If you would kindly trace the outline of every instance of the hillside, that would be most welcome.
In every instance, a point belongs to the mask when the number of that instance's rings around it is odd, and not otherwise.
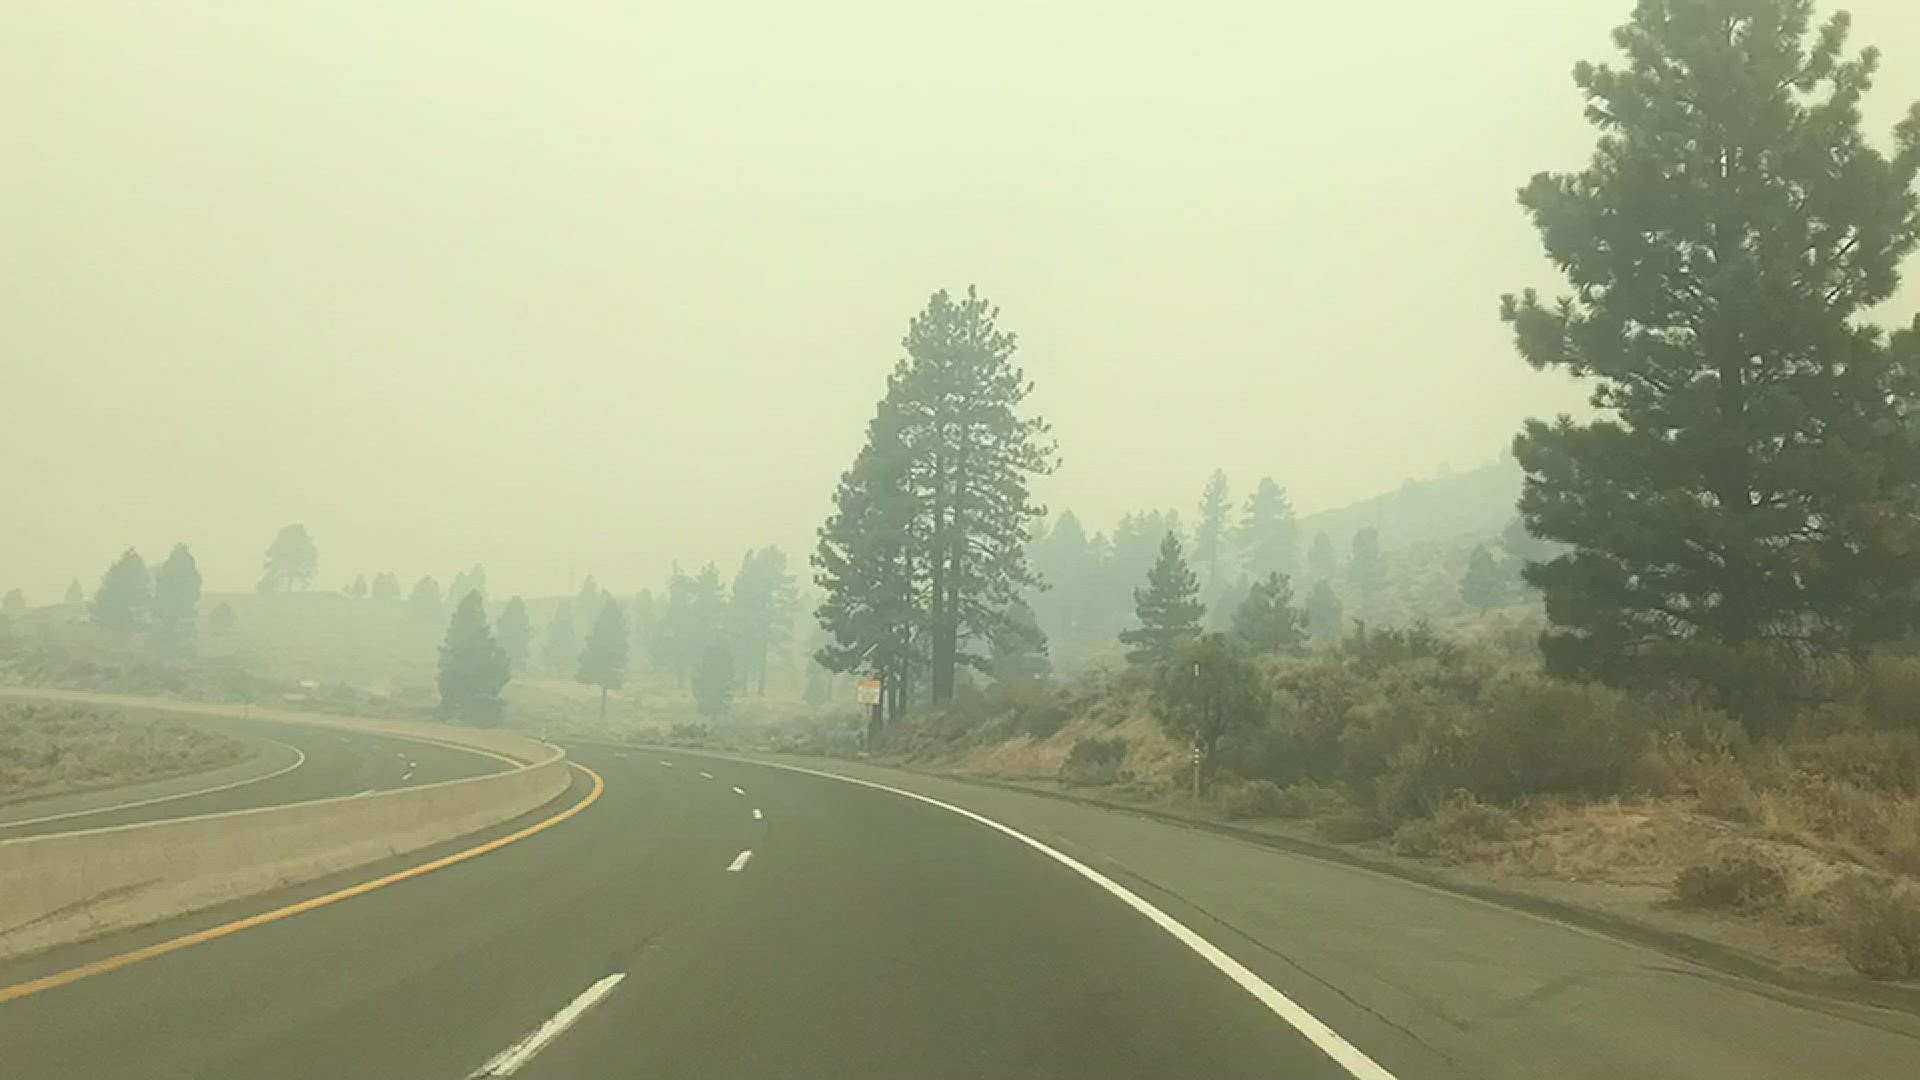
[[[1366,526],[1379,529],[1383,548],[1393,550],[1423,541],[1454,547],[1466,540],[1466,546],[1498,535],[1515,514],[1522,473],[1511,457],[1503,457],[1499,462],[1473,470],[1426,480],[1408,480],[1398,489],[1347,506],[1301,517],[1298,525],[1303,547],[1323,530],[1341,551],[1347,548],[1354,533]]]

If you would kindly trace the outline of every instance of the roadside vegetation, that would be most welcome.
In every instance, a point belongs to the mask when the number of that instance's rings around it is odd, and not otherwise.
[[[0,702],[0,803],[137,782],[209,770],[242,761],[250,752],[243,742],[175,720],[137,718],[83,706]]]

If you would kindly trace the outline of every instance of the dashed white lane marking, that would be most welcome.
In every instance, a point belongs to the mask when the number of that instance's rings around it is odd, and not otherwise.
[[[118,804],[18,820],[0,821],[0,832],[8,829],[101,814],[146,806],[225,791],[274,779],[300,768],[306,761],[306,755],[298,748],[273,740],[262,740],[292,751],[297,756],[291,764],[268,774],[172,795],[161,796]]]
[[[666,768],[675,768],[674,763],[666,760],[660,760],[658,764]]]
[[[628,754],[624,752],[616,752],[615,754],[616,758],[623,759],[627,758]]]
[[[754,808],[752,811],[752,816],[755,821],[763,820],[762,811],[758,808]]]
[[[405,772],[401,778],[403,783],[411,780],[414,775],[414,769],[410,769]]]
[[[407,760],[407,754],[402,751],[396,751],[396,757],[403,760]]]
[[[742,850],[735,858],[726,869],[730,872],[738,872],[744,869],[753,854],[751,850]]]
[[[746,793],[740,786],[733,786],[732,791],[739,796],[744,796]]]
[[[1135,893],[1080,861],[994,819],[919,793],[871,781],[794,765],[746,759],[750,763],[866,787],[923,803],[948,811],[1001,833],[1048,856],[1103,889],[1195,952],[1314,1044],[1356,1080],[1397,1080],[1392,1074],[1319,1019],[1221,949]]]
[[[469,1080],[491,1077],[502,1077],[514,1074],[574,1024],[590,1009],[606,997],[625,977],[625,972],[609,974],[590,986],[565,1007],[524,1038],[497,1055],[469,1076]]]
[[[703,771],[698,774],[702,779],[711,780],[714,778],[712,774],[704,771]]]

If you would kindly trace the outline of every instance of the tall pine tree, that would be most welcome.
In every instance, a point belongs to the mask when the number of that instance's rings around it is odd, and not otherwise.
[[[264,572],[258,591],[263,592],[281,591],[288,592],[308,588],[318,574],[318,549],[304,525],[295,523],[285,526],[279,531],[266,553]]]
[[[1294,605],[1291,584],[1286,575],[1274,573],[1255,583],[1233,613],[1231,636],[1233,642],[1248,653],[1257,656],[1295,653],[1300,650],[1306,639],[1306,614]]]
[[[792,574],[787,570],[787,556],[780,548],[772,546],[747,552],[734,580],[727,610],[730,632],[739,657],[738,672],[743,684],[751,681],[759,695],[765,696],[770,652],[790,641],[793,612],[798,602]]]
[[[150,614],[152,599],[152,581],[145,562],[134,549],[130,548],[104,573],[91,605],[91,622],[117,634],[131,635],[145,628]]]
[[[185,544],[178,544],[155,573],[152,612],[154,641],[164,650],[179,654],[191,653],[197,641],[198,631],[198,604],[201,597],[202,579],[193,556]]]
[[[579,649],[575,619],[570,600],[561,600],[556,606],[545,630],[542,644],[541,659],[548,672],[562,675],[576,670]]]
[[[601,688],[600,715],[604,718],[609,690],[623,686],[628,658],[628,636],[626,620],[622,609],[610,594],[603,593],[597,605],[598,611],[578,661],[576,681]]]
[[[1199,638],[1205,608],[1198,598],[1198,578],[1186,564],[1179,536],[1169,531],[1162,542],[1159,557],[1148,574],[1146,587],[1134,589],[1137,625],[1119,634],[1121,642],[1130,646],[1126,659],[1137,665],[1156,666],[1172,661],[1187,644]]]
[[[1847,57],[1844,14],[1814,31],[1807,0],[1642,0],[1614,38],[1627,59],[1623,68],[1581,63],[1574,76],[1601,139],[1586,170],[1536,176],[1520,193],[1549,257],[1571,282],[1571,294],[1549,303],[1529,290],[1501,306],[1525,360],[1591,381],[1595,420],[1529,421],[1513,445],[1525,477],[1520,509],[1532,534],[1572,548],[1525,574],[1544,593],[1550,625],[1541,644],[1551,670],[1627,683],[1679,674],[1719,687],[1724,705],[1749,716],[1772,691],[1751,678],[1787,657],[1863,647],[1913,626],[1920,545],[1914,366],[1860,317],[1895,290],[1898,266],[1920,240],[1920,105],[1897,126],[1890,157],[1862,138],[1859,105],[1878,63],[1874,50]]]
[[[497,621],[496,630],[498,638],[508,657],[511,671],[517,674],[527,671],[531,649],[531,628],[529,614],[524,600],[516,594],[509,599]]]
[[[1379,592],[1385,582],[1385,567],[1377,528],[1367,527],[1357,531],[1353,537],[1347,571],[1348,582],[1353,591],[1363,597],[1371,597]]]
[[[1344,605],[1328,580],[1323,579],[1317,582],[1307,604],[1307,623],[1309,632],[1316,645],[1339,641],[1344,631]]]
[[[1256,579],[1274,573],[1291,574],[1297,555],[1297,526],[1294,512],[1286,492],[1270,478],[1263,477],[1247,501],[1237,533],[1246,571]]]
[[[1308,554],[1309,573],[1317,581],[1327,581],[1337,576],[1340,568],[1337,550],[1326,532],[1321,530],[1316,535]]]
[[[1210,595],[1219,588],[1222,564],[1231,523],[1232,510],[1227,476],[1223,470],[1215,469],[1203,493],[1194,533],[1194,558],[1203,571],[1205,588]]]
[[[500,694],[512,676],[506,654],[489,629],[482,600],[479,591],[470,591],[455,609],[440,651],[438,681],[441,717],[483,725],[498,724],[503,714],[505,704]]]
[[[1460,584],[1460,594],[1464,603],[1476,612],[1484,613],[1504,599],[1507,592],[1507,578],[1501,571],[1490,550],[1484,545],[1475,545]]]

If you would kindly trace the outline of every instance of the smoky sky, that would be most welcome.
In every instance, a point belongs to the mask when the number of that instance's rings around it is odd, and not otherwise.
[[[11,4],[0,18],[0,229],[0,493],[0,582],[48,601],[73,576],[91,585],[120,548],[193,544],[212,589],[250,586],[275,528],[304,521],[319,542],[325,587],[382,569],[410,578],[485,562],[497,591],[560,592],[588,571],[622,591],[659,582],[671,561],[734,565],[745,548],[774,542],[802,554],[858,441],[908,320],[934,288],[977,285],[1000,306],[1065,456],[1039,496],[1102,527],[1128,508],[1191,507],[1216,465],[1244,491],[1272,474],[1307,512],[1497,458],[1523,417],[1580,408],[1583,390],[1520,362],[1494,312],[1501,291],[1559,285],[1513,195],[1532,171],[1581,166],[1594,141],[1568,74],[1577,59],[1606,59],[1629,0],[1300,3],[1011,2],[126,4]],[[1867,128],[1880,141],[1920,90],[1920,9],[1906,0],[1858,0],[1854,41],[1887,51]],[[1909,320],[1920,296],[1910,281],[1884,319]]]

